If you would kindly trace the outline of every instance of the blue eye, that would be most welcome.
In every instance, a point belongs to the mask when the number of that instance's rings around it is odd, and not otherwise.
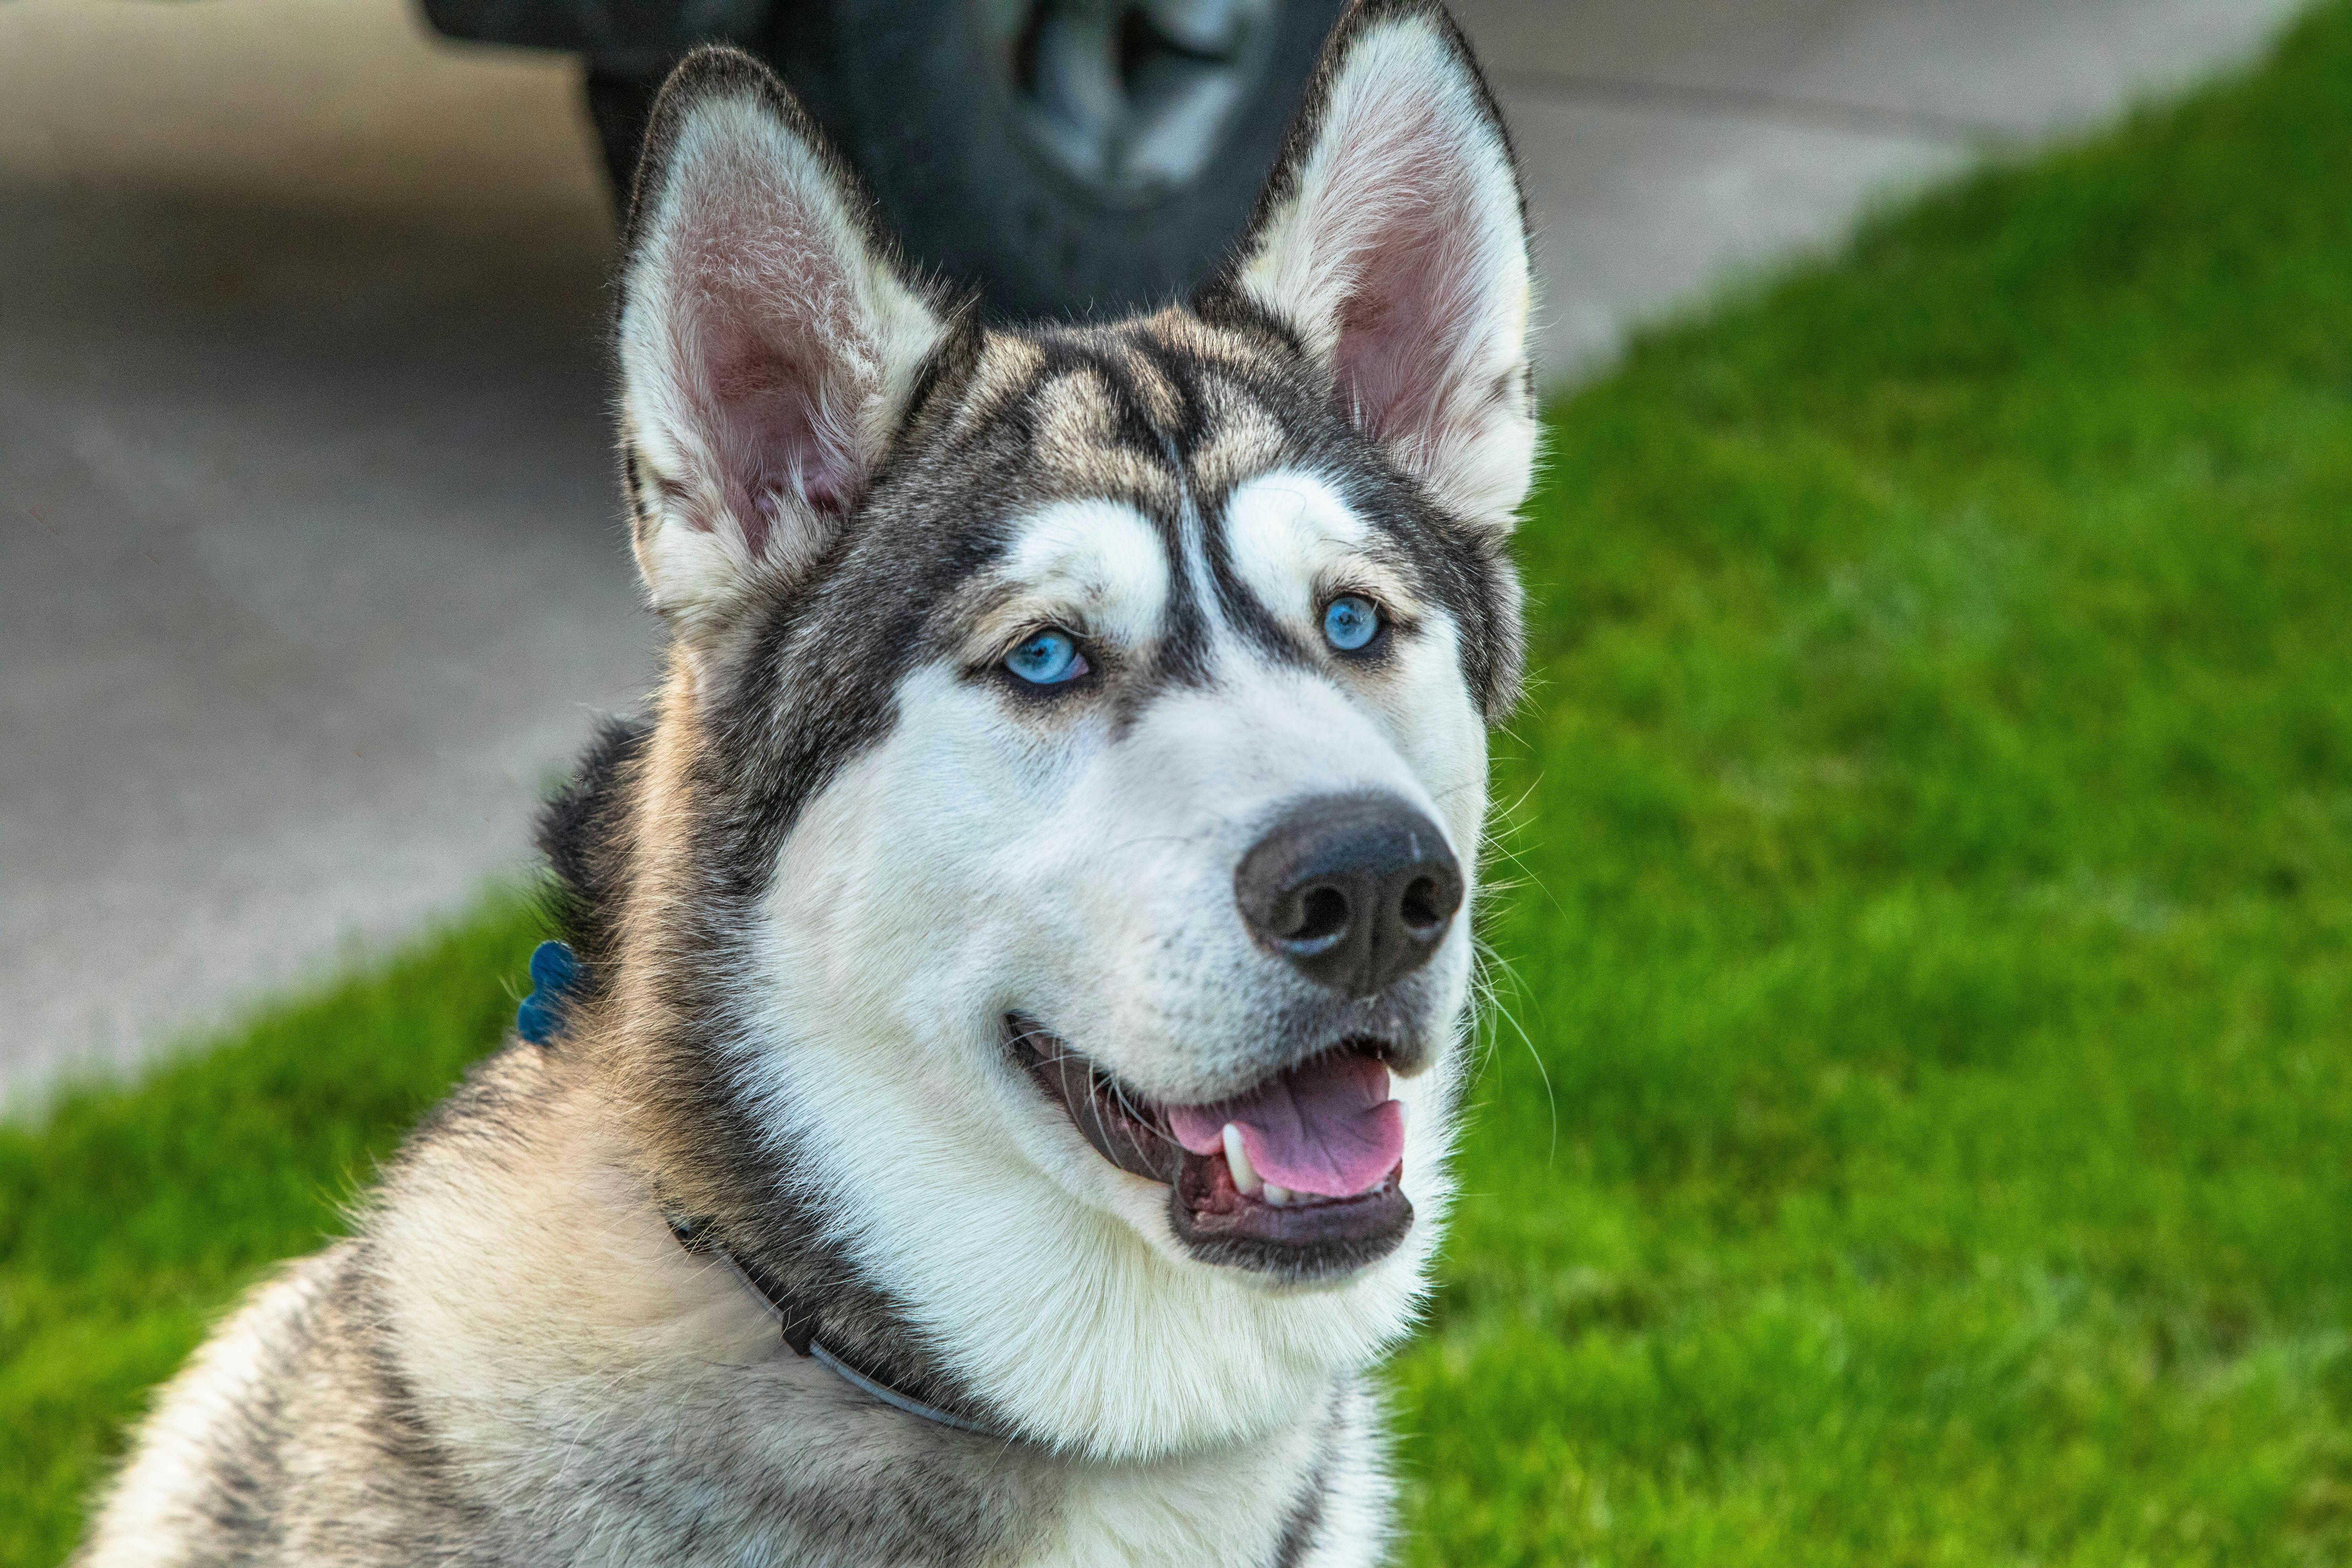
[[[1323,632],[1328,643],[1335,649],[1344,652],[1359,651],[1370,644],[1381,628],[1380,610],[1371,601],[1360,595],[1344,595],[1333,599],[1323,613]]]
[[[1041,687],[1062,684],[1088,673],[1089,668],[1070,635],[1055,628],[1034,633],[1013,648],[1003,659],[1004,668],[1024,680]]]

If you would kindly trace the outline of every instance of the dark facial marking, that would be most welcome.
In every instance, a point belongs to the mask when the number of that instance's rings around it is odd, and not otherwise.
[[[1322,1465],[1319,1461],[1286,1521],[1274,1558],[1274,1568],[1300,1568],[1315,1545],[1319,1531],[1326,1479]]]
[[[1202,509],[1203,553],[1224,619],[1247,644],[1270,660],[1302,668],[1316,668],[1316,656],[1242,580],[1233,560],[1228,528],[1227,497],[1222,497]]]

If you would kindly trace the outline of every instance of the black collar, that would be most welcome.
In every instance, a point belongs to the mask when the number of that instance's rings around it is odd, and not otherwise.
[[[717,1259],[769,1308],[779,1322],[784,1342],[800,1356],[815,1360],[871,1397],[908,1414],[960,1431],[1011,1441],[1010,1434],[940,1409],[906,1394],[881,1378],[836,1355],[815,1338],[817,1314],[814,1303],[786,1289],[766,1268],[726,1245],[708,1220],[672,1217],[668,1222],[673,1235],[688,1253]],[[521,1037],[543,1047],[552,1046],[562,1034],[573,991],[583,979],[583,968],[568,944],[550,940],[535,948],[529,965],[535,989],[518,1009],[517,1029]]]
[[[816,1338],[817,1316],[814,1304],[783,1287],[768,1269],[728,1246],[708,1221],[675,1218],[668,1221],[673,1234],[685,1250],[698,1257],[714,1258],[727,1268],[777,1318],[784,1342],[795,1353],[816,1361],[866,1394],[902,1412],[960,1431],[1010,1442],[1012,1435],[919,1401],[832,1352]]]

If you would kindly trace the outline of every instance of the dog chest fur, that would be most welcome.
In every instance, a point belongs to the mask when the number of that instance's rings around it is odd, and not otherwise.
[[[303,1261],[254,1296],[172,1388],[121,1491],[89,1553],[93,1562],[546,1563],[1068,1564],[1360,1562],[1380,1539],[1382,1484],[1371,1401],[1353,1380],[1337,1380],[1304,1418],[1244,1443],[1150,1461],[1087,1462],[914,1422],[872,1402],[780,1343],[772,1321],[725,1271],[690,1257],[661,1226],[614,1221],[645,1212],[596,1091],[523,1047],[488,1062],[387,1178],[364,1236]]]

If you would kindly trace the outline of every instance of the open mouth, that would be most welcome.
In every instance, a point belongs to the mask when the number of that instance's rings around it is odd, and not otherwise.
[[[1361,1267],[1391,1250],[1410,1227],[1413,1210],[1401,1189],[1403,1107],[1391,1097],[1386,1047],[1375,1040],[1350,1040],[1215,1103],[1169,1105],[1140,1097],[1033,1020],[1008,1015],[1005,1038],[1015,1059],[1105,1159],[1120,1169],[1171,1186],[1171,1216],[1178,1237],[1201,1259],[1299,1279],[1327,1277]]]

